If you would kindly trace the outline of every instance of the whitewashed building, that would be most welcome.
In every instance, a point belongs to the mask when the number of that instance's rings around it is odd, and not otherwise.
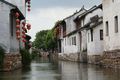
[[[19,45],[20,45],[18,40],[16,38],[16,22],[15,13],[18,12],[19,12],[20,16],[19,19],[21,20],[25,19],[25,0],[18,1],[14,0],[1,0],[0,3],[0,46],[1,46],[5,49],[6,53],[14,52],[18,52],[19,50]]]
[[[120,18],[120,0],[102,0],[103,8],[103,22],[104,38],[104,52],[103,56],[102,61],[101,60],[102,65],[110,67],[120,68],[119,65],[120,67],[120,20],[119,22]]]
[[[89,20],[84,22],[87,24],[89,22],[90,22],[89,27],[87,29],[87,51],[88,59],[88,63],[92,63],[97,64],[98,61],[99,63],[101,55],[103,55],[104,48],[103,43],[104,38],[103,37],[103,16],[102,5],[100,5],[98,6],[91,11],[91,13],[88,13],[86,16],[86,20]]]
[[[76,61],[78,61],[78,56],[80,52],[80,37],[78,31],[77,32],[78,29],[74,21],[74,20],[78,15],[82,14],[86,11],[83,6],[80,11],[75,13],[72,15],[68,17],[63,20],[63,25],[65,26],[62,26],[61,30],[62,36],[61,34],[62,37],[60,43],[61,41],[61,54],[59,55],[64,55],[64,58],[65,56],[67,60]]]
[[[102,0],[103,2],[103,14],[104,18],[103,16],[104,31],[104,49],[105,51],[109,51],[113,50],[120,49],[120,20],[119,22],[120,18],[120,6],[119,8],[120,4],[120,0]]]
[[[17,25],[16,21],[17,23],[16,19],[19,19],[18,23],[19,23],[20,27],[22,27],[20,22],[19,21],[21,21],[25,19],[26,13],[25,15],[26,11],[26,1],[28,0],[0,0],[0,46],[5,49],[5,53],[11,53],[9,54],[5,54],[4,63],[4,69],[5,71],[9,71],[15,69],[19,67],[21,67],[21,56],[19,50],[20,52],[20,42],[21,41],[17,40],[16,32],[17,30],[16,25]],[[16,14],[17,12],[17,16],[16,18]],[[21,29],[20,30],[21,32]]]
[[[80,41],[80,47],[81,45],[80,50],[81,50],[80,53],[81,51],[80,55],[80,59],[83,63],[84,62],[88,61],[88,63],[92,63],[97,62],[98,59],[103,52],[103,31],[102,16],[103,16],[102,13],[102,5],[98,5],[100,6],[94,6],[90,9],[88,10],[84,13],[78,16],[75,21],[76,21],[77,24],[77,22],[81,25],[79,25]]]

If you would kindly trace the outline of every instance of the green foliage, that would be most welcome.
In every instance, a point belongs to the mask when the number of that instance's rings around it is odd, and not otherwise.
[[[41,49],[41,47],[44,51],[46,48],[45,41],[48,30],[43,30],[37,33],[36,34],[36,38],[34,42],[33,43],[36,48]]]
[[[50,30],[45,30],[41,31],[36,34],[36,38],[33,44],[34,44],[35,47],[39,49],[48,50],[54,50],[55,47],[56,49],[57,43],[56,45],[56,40],[54,36],[54,30],[52,29]]]
[[[47,33],[45,42],[46,44],[46,49],[49,50],[55,50],[53,49],[57,47],[57,43],[55,38],[54,35],[54,31],[53,30],[49,30],[51,31],[47,31],[49,32]]]
[[[4,67],[3,66],[4,55],[5,53],[4,49],[0,46],[0,68]]]
[[[24,49],[21,49],[20,51],[22,58],[22,63],[25,67],[25,65],[29,65],[31,63],[31,59],[32,61],[31,55],[28,50]]]
[[[38,53],[38,51],[34,51],[36,50],[32,51],[31,57],[33,58],[31,59],[34,59],[39,56]]]

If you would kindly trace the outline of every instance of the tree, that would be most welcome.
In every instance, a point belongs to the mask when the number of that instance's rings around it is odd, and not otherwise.
[[[46,49],[50,51],[50,50],[54,51],[54,50],[57,46],[56,38],[54,37],[54,33],[53,29],[49,31],[48,30],[48,34],[47,32],[45,43],[46,43]]]
[[[50,30],[43,30],[37,33],[36,34],[36,38],[34,42],[33,43],[36,48],[46,50],[46,43],[45,43],[47,32]]]

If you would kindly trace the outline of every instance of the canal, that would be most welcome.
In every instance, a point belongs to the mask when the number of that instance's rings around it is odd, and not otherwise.
[[[102,68],[98,66],[87,64],[89,65],[85,64],[81,64],[72,62],[60,61],[53,61],[47,58],[37,58],[36,60],[32,61],[31,65],[29,66],[31,67],[24,67],[21,69],[10,72],[0,72],[0,80],[120,80],[120,70],[106,69]]]

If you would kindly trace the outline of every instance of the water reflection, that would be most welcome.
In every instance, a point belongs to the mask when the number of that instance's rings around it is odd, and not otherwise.
[[[25,67],[19,70],[18,70],[11,72],[0,72],[0,80],[119,80],[120,78],[119,73],[120,75],[120,70],[106,69],[102,68],[98,66],[92,65],[82,64],[73,62],[59,61],[53,61],[50,59],[43,57],[45,58],[38,58],[32,62],[31,66],[29,67]]]

